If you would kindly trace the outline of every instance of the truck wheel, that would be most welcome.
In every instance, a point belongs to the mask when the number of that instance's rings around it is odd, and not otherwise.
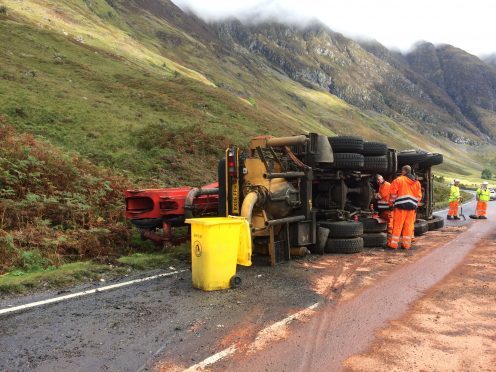
[[[326,253],[357,253],[363,251],[363,240],[360,236],[355,238],[345,239],[328,239],[325,249]]]
[[[387,231],[387,223],[385,222],[380,222],[375,219],[376,218],[365,218],[360,220],[361,221],[363,225],[364,233],[378,233]]]
[[[372,248],[375,247],[382,247],[386,246],[387,242],[387,234],[385,233],[368,233],[370,234],[365,234],[362,236],[364,243],[364,247]]]
[[[337,169],[360,170],[364,167],[364,159],[363,155],[355,153],[335,153],[334,156],[334,163],[331,164],[332,168]]]
[[[363,139],[358,137],[348,136],[336,136],[334,137],[328,137],[329,142],[331,145],[333,153],[361,153],[363,150]]]
[[[352,238],[360,236],[363,234],[363,226],[361,222],[355,221],[323,221],[319,224],[323,227],[329,229],[329,238]]]
[[[380,156],[365,156],[364,159],[364,164],[363,169],[364,171],[379,172],[387,172],[388,168],[388,160],[386,155],[382,155]]]
[[[433,153],[435,154],[428,154],[428,155],[427,159],[421,162],[420,164],[424,166],[433,166],[438,165],[443,163],[443,155],[438,153]]]
[[[428,158],[428,154],[424,152],[409,150],[411,151],[406,151],[400,152],[397,154],[398,164],[400,166],[406,165],[410,165],[423,162],[424,161]]]
[[[418,219],[415,223],[414,228],[414,236],[420,236],[424,234],[429,231],[429,226],[427,221],[422,219]]]
[[[433,218],[427,221],[428,225],[429,231],[436,230],[441,228],[444,227],[444,218],[440,216],[434,215],[433,214]]]
[[[388,150],[388,156],[387,154],[388,160],[388,168],[387,172],[389,175],[393,175],[396,173],[398,166],[397,154],[396,153],[394,150]]]
[[[387,144],[379,142],[365,141],[363,145],[363,149],[362,154],[365,156],[376,156],[387,155],[388,151],[388,147]]]

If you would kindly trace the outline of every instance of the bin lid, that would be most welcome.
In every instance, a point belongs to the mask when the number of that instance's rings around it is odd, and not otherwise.
[[[245,217],[233,216],[229,216],[227,217],[215,217],[195,218],[187,219],[186,218],[185,223],[192,224],[211,225],[226,224],[238,224],[242,223],[247,220]]]

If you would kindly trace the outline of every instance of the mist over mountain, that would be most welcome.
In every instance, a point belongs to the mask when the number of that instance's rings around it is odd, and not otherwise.
[[[493,16],[496,12],[496,3],[483,0],[476,0],[470,3],[458,1],[448,4],[426,0],[418,0],[414,2],[392,2],[388,0],[377,0],[373,2],[359,1],[342,2],[314,0],[246,0],[241,2],[222,0],[214,0],[207,2],[200,0],[173,0],[177,5],[187,12],[195,15],[207,22],[221,22],[231,19],[237,19],[246,24],[256,24],[268,22],[277,22],[291,26],[300,25],[307,26],[318,20],[332,29],[356,40],[377,40],[387,47],[400,50],[406,53],[421,39],[438,45],[445,44],[455,45],[473,54],[481,56],[495,52],[494,43],[496,36],[496,30],[493,26]]]
[[[487,55],[483,57],[483,59],[486,63],[491,65],[496,66],[496,52],[495,54]]]

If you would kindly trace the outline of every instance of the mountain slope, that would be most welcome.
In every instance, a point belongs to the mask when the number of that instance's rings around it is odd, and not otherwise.
[[[489,112],[485,127],[467,118],[443,87],[432,82],[429,76],[411,67],[408,58],[390,52],[381,46],[369,47],[357,43],[318,24],[304,28],[274,23],[244,25],[235,20],[214,24],[207,24],[194,15],[186,14],[168,0],[97,0],[53,2],[46,0],[5,1],[9,15],[0,17],[0,42],[7,47],[0,50],[0,109],[17,127],[45,137],[57,145],[78,152],[95,162],[127,173],[138,182],[172,185],[188,183],[197,185],[215,178],[215,161],[228,143],[245,144],[250,136],[268,133],[276,135],[314,131],[326,134],[355,134],[387,142],[401,149],[415,147],[446,153],[445,171],[458,171],[462,162],[464,173],[476,172],[482,165],[477,154],[492,143]]]
[[[464,116],[478,128],[480,132],[494,139],[496,135],[496,71],[478,58],[460,49],[447,45],[436,47],[429,43],[423,43],[410,53],[406,57],[411,67],[425,78],[431,81],[448,94],[452,101],[457,105]]]
[[[316,25],[303,28],[273,23],[265,23],[245,26],[236,20],[216,25],[219,36],[228,43],[241,45],[248,50],[261,56],[274,67],[304,85],[325,90],[364,110],[371,110],[387,115],[400,121],[411,121],[421,124],[420,128],[435,134],[446,135],[446,126],[455,124],[454,128],[447,128],[450,138],[458,137],[460,130],[473,134],[468,140],[474,142],[481,133],[480,125],[465,116],[443,87],[431,83],[429,77],[415,72],[403,56],[393,54],[379,44],[359,44],[336,33],[321,25]]]

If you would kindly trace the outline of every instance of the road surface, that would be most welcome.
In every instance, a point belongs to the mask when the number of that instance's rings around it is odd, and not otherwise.
[[[240,289],[207,293],[192,289],[190,271],[100,293],[0,316],[0,370],[78,371],[99,370],[118,371],[157,370],[182,370],[186,368],[207,366],[214,370],[310,370],[339,369],[344,361],[356,354],[365,352],[373,344],[376,331],[386,326],[389,321],[402,317],[423,293],[434,286],[459,265],[476,244],[493,230],[495,207],[490,204],[488,221],[450,221],[445,229],[429,233],[416,239],[417,250],[392,252],[373,250],[354,255],[311,256],[272,268],[261,265],[239,270],[244,282]],[[0,299],[0,309],[53,297],[52,292],[27,297]],[[88,285],[71,289],[70,293],[87,289]],[[472,202],[465,215],[471,214]]]

